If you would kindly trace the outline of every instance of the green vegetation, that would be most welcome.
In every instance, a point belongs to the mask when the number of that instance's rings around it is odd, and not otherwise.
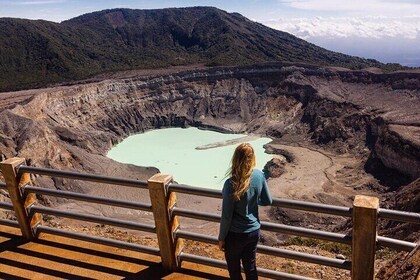
[[[290,237],[284,244],[285,246],[294,245],[310,247],[313,247],[326,251],[336,254],[341,254],[347,257],[351,257],[351,246],[349,245],[337,243],[330,242],[314,239],[305,238],[299,237]]]
[[[221,65],[240,65],[274,61],[300,62],[321,65],[342,66],[357,69],[374,66],[379,67],[385,66],[374,60],[369,60],[329,51],[284,32],[278,31],[252,21],[236,13],[227,13],[216,8],[195,7],[191,8],[176,8],[156,10],[141,10],[119,9],[101,11],[84,15],[58,24],[49,21],[0,18],[0,91],[38,87],[53,83],[84,79],[100,73],[131,69],[154,68],[201,63],[212,66]],[[399,65],[388,65],[393,69]]]
[[[398,252],[398,251],[389,248],[383,247],[379,247],[379,249],[377,249],[377,253],[376,258],[379,259],[385,260],[394,258]]]
[[[53,217],[49,215],[46,215],[46,214],[42,216],[43,221],[47,223],[51,222],[53,219]]]

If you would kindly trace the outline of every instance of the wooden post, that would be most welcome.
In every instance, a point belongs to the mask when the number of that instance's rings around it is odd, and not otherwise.
[[[176,201],[176,196],[174,192],[168,195],[166,185],[173,180],[171,175],[156,174],[148,180],[148,185],[152,207],[156,228],[157,235],[163,267],[168,270],[175,271],[178,269],[178,254],[182,245],[180,240],[176,241],[174,239],[174,230],[180,225],[176,216],[171,221],[169,211]]]
[[[30,183],[30,178],[29,174],[24,173],[21,177],[16,174],[16,167],[22,164],[25,164],[25,158],[11,158],[0,163],[0,167],[3,175],[5,179],[10,198],[12,202],[16,217],[20,227],[22,234],[26,240],[30,240],[34,238],[34,233],[32,229],[34,225],[38,223],[41,219],[41,215],[34,215],[34,217],[29,217],[27,210],[27,208],[35,202],[36,198],[35,194],[30,194],[24,198],[21,192],[21,187],[25,185]]]
[[[353,223],[352,246],[352,280],[374,280],[374,274],[375,254],[376,248],[377,226],[377,216],[379,205],[379,199],[375,197],[356,195],[353,205]]]

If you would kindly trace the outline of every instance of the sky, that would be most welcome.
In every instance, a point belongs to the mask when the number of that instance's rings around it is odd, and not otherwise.
[[[151,9],[174,7],[203,6],[213,6],[229,12],[238,12],[250,19],[259,22],[272,28],[288,32],[296,36],[330,50],[368,58],[373,58],[386,63],[394,62],[409,66],[420,66],[420,0],[228,0],[177,0],[156,0],[152,1],[140,0],[7,0],[0,0],[0,17],[12,17],[34,19],[41,19],[58,22],[86,13],[106,9],[118,8]]]

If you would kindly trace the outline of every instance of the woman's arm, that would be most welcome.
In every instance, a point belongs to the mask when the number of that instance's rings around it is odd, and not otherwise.
[[[222,213],[221,218],[219,235],[218,240],[220,241],[224,241],[228,233],[230,228],[234,210],[234,203],[232,195],[231,186],[231,185],[228,179],[224,185],[222,192],[223,196],[222,209]]]
[[[260,196],[260,199],[258,204],[262,206],[271,205],[272,203],[272,199],[271,195],[269,191],[268,185],[266,180],[263,176],[262,181],[262,188]]]

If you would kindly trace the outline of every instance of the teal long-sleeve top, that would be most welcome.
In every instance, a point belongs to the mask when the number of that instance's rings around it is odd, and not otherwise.
[[[218,240],[224,241],[229,231],[239,233],[246,233],[254,231],[260,228],[260,224],[258,212],[258,205],[262,206],[271,204],[272,200],[264,174],[260,170],[254,169],[251,175],[249,188],[242,196],[240,200],[235,202],[232,195],[233,189],[231,178],[226,180],[222,191],[223,197],[221,222]]]

